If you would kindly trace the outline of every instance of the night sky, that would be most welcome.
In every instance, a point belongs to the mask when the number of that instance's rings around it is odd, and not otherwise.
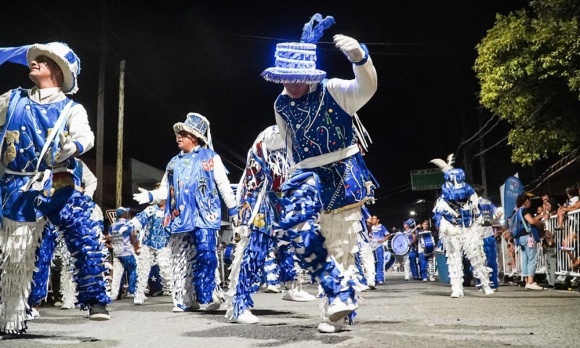
[[[401,225],[412,209],[426,211],[428,207],[414,204],[417,199],[434,200],[436,191],[410,191],[410,170],[436,167],[428,162],[456,152],[462,142],[477,132],[479,122],[486,123],[493,115],[477,106],[478,85],[472,68],[476,55],[475,47],[493,25],[496,14],[524,7],[525,1],[488,0],[484,1],[418,1],[369,1],[365,2],[319,1],[266,2],[260,1],[199,1],[109,2],[105,17],[101,2],[58,1],[21,5],[4,5],[0,13],[1,47],[9,47],[41,42],[60,41],[68,43],[81,59],[80,90],[73,98],[87,107],[91,124],[96,133],[98,71],[102,27],[105,22],[107,52],[105,106],[105,162],[114,164],[116,159],[119,71],[120,60],[126,59],[125,92],[125,155],[162,169],[177,150],[171,125],[184,120],[187,112],[199,112],[210,120],[215,149],[223,158],[233,182],[238,182],[248,149],[259,132],[274,123],[273,102],[283,87],[261,79],[260,72],[274,64],[275,43],[299,40],[303,26],[314,13],[334,16],[336,24],[326,31],[318,46],[318,68],[327,71],[328,77],[353,78],[352,68],[346,58],[332,43],[332,35],[339,33],[351,36],[367,44],[378,73],[379,85],[377,93],[358,113],[373,140],[365,161],[381,185],[376,194],[378,201],[371,209],[386,226]],[[524,184],[541,173],[540,167],[522,168],[509,162],[511,149],[505,141],[485,153],[487,169],[488,196],[499,204],[499,187],[508,176],[518,172]],[[0,67],[0,91],[19,86],[32,87],[25,67],[6,66]],[[484,148],[492,146],[507,135],[508,125],[501,122],[484,137]],[[480,144],[465,144],[473,161],[473,182],[481,182],[478,153]],[[455,166],[465,166],[462,151]],[[94,148],[86,155],[95,157]]]

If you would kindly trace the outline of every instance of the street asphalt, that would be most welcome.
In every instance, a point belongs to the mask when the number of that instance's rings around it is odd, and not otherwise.
[[[347,326],[340,333],[322,334],[317,331],[319,320],[319,299],[313,302],[299,302],[283,301],[278,293],[259,293],[254,296],[255,306],[253,313],[260,318],[260,323],[252,325],[231,324],[224,317],[225,309],[212,313],[201,311],[186,313],[173,313],[170,296],[148,298],[143,306],[135,306],[129,297],[115,302],[109,307],[112,320],[101,322],[89,321],[84,312],[50,307],[41,307],[40,318],[29,322],[28,333],[19,337],[7,336],[0,337],[0,348],[23,347],[142,347],[149,348],[194,347],[212,348],[277,347],[358,347],[466,347],[580,347],[580,293],[576,290],[528,290],[516,285],[502,285],[495,294],[487,296],[472,287],[465,288],[465,298],[451,299],[449,285],[438,282],[404,281],[402,273],[388,273],[387,282],[373,291],[366,291],[353,326]],[[310,283],[305,289],[315,295],[317,286]]]

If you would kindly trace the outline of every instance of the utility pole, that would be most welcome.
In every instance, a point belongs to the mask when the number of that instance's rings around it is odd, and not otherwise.
[[[122,206],[122,192],[123,170],[123,156],[124,112],[124,84],[125,64],[125,60],[122,60],[120,64],[119,91],[119,106],[118,129],[117,154],[116,189],[116,207]]]
[[[107,42],[106,28],[107,22],[107,0],[102,0],[102,13],[101,44],[100,49],[99,72],[98,90],[97,113],[97,135],[95,140],[96,146],[96,175],[98,184],[94,195],[96,204],[102,207],[103,199],[103,189],[104,177],[103,173],[104,139],[104,104],[105,88],[106,66]]]
[[[481,184],[484,188],[485,192],[489,195],[487,188],[486,169],[485,156],[486,155],[482,153],[484,150],[484,137],[480,137],[479,142],[480,156],[479,156],[481,171]],[[482,112],[483,114],[482,108],[479,108],[478,119],[478,123],[479,129],[482,129],[483,125],[483,119]]]

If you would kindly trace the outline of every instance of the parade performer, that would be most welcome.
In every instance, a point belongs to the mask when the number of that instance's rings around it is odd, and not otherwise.
[[[114,260],[113,263],[113,279],[111,289],[111,297],[114,301],[118,298],[123,278],[126,272],[128,281],[127,296],[135,298],[137,281],[137,260],[135,255],[140,253],[139,241],[135,227],[131,222],[130,217],[130,209],[123,207],[118,207],[116,211],[117,220],[109,227],[107,238],[113,251]],[[147,273],[146,279],[149,278]]]
[[[446,254],[449,274],[452,290],[451,298],[464,297],[463,284],[463,273],[462,256],[465,255],[472,265],[474,276],[479,280],[486,295],[494,294],[489,284],[489,277],[490,269],[485,266],[486,259],[483,247],[483,242],[476,225],[476,217],[479,216],[478,197],[471,186],[465,182],[465,174],[462,169],[453,167],[453,153],[447,157],[447,162],[441,159],[430,160],[443,171],[445,181],[442,187],[442,194],[437,200],[434,210],[434,220],[442,239]]]
[[[246,166],[237,189],[238,215],[240,224],[235,230],[240,236],[230,270],[229,281],[229,290],[226,295],[227,301],[227,309],[226,318],[238,323],[252,324],[260,321],[250,310],[254,304],[251,296],[255,289],[253,285],[261,282],[262,272],[266,273],[267,282],[271,285],[280,282],[292,282],[292,287],[283,291],[282,298],[288,300],[309,301],[315,298],[303,290],[299,276],[299,270],[295,267],[293,254],[289,251],[287,242],[275,248],[278,243],[273,225],[279,220],[279,201],[280,185],[286,180],[285,176],[288,170],[288,164],[283,139],[279,136],[278,126],[270,126],[258,135],[247,155]],[[276,255],[268,261],[270,252],[277,248]],[[279,266],[279,272],[275,271]]]
[[[384,284],[385,280],[385,252],[383,244],[389,237],[389,232],[384,225],[380,224],[380,220],[375,214],[371,218],[371,235],[374,246],[375,244],[376,274],[376,284]]]
[[[324,30],[334,24],[334,19],[316,14],[304,25],[301,42],[278,43],[276,49],[276,66],[263,71],[262,76],[265,80],[283,85],[284,89],[274,103],[276,122],[288,149],[288,155],[292,164],[292,173],[282,188],[283,196],[280,226],[285,232],[285,239],[292,245],[303,269],[307,269],[322,288],[324,296],[322,315],[323,320],[318,327],[319,332],[334,332],[340,329],[339,321],[348,316],[352,324],[353,311],[358,307],[359,292],[366,287],[360,283],[360,276],[354,263],[357,241],[357,233],[363,229],[360,223],[362,217],[361,206],[373,199],[375,185],[363,159],[356,138],[358,119],[355,113],[371,99],[377,88],[377,74],[366,47],[353,38],[343,35],[334,35],[334,45],[346,55],[354,71],[355,79],[349,80],[334,78],[325,80],[326,72],[316,69],[316,45]]]
[[[89,217],[95,203],[75,189],[71,172],[77,164],[73,157],[84,153],[92,148],[94,139],[84,107],[68,98],[65,94],[74,94],[78,89],[77,76],[80,72],[80,59],[66,44],[56,42],[48,43],[0,50],[0,62],[9,61],[27,65],[30,69],[29,76],[36,86],[31,89],[14,89],[0,96],[1,155],[3,174],[0,180],[0,191],[2,195],[2,228],[0,232],[0,247],[4,261],[2,265],[0,317],[0,332],[18,334],[26,332],[27,303],[34,266],[34,256],[47,218],[64,234],[67,245],[75,254],[76,281],[79,292],[79,303],[82,310],[89,308],[89,319],[108,320],[109,314],[105,307],[110,301],[106,295],[103,277],[104,267],[96,225]]]
[[[218,259],[217,255],[218,233],[221,226],[221,204],[218,192],[229,211],[229,215],[237,225],[237,210],[236,199],[220,156],[213,149],[209,121],[203,116],[197,113],[189,113],[185,121],[174,124],[173,128],[180,153],[171,159],[167,166],[159,188],[151,191],[139,187],[139,192],[133,195],[134,199],[141,204],[156,204],[165,199],[164,226],[168,226],[171,234],[169,245],[172,257],[173,291],[174,312],[181,312],[199,309],[201,304],[207,304],[205,311],[214,311],[219,309],[223,300],[222,290],[219,286]]]
[[[429,220],[425,220],[421,223],[420,228],[417,232],[418,240],[417,247],[419,263],[419,271],[421,278],[424,282],[430,281],[434,282],[435,280],[434,273],[435,275],[434,252],[434,241],[432,237],[431,231],[429,229]],[[426,244],[431,242],[430,246],[432,250],[427,250],[429,246]],[[427,239],[431,238],[428,243]]]
[[[492,226],[499,221],[503,213],[488,199],[483,197],[484,191],[485,190],[483,186],[477,184],[472,186],[478,197],[478,208],[480,213],[476,220],[480,235],[483,240],[483,246],[486,257],[486,266],[491,269],[490,277],[491,287],[494,291],[497,291],[499,284],[499,271],[497,251],[497,243],[494,231]],[[478,280],[476,285],[476,286],[480,285]]]
[[[371,236],[372,232],[372,217],[366,206],[362,206],[362,212],[363,218],[361,222],[363,229],[357,236],[357,244],[358,250],[355,256],[355,262],[359,271],[362,276],[361,283],[367,286],[371,290],[376,290],[376,265],[374,249],[378,248],[375,240],[374,244]]]
[[[403,222],[403,232],[409,240],[409,251],[405,254],[403,258],[404,266],[404,274],[405,272],[404,280],[409,282],[410,278],[416,280],[420,280],[419,275],[417,261],[417,240],[416,231],[417,227],[416,223],[414,219],[411,218]]]
[[[170,234],[167,227],[163,226],[163,219],[166,200],[163,200],[157,204],[151,205],[146,208],[135,216],[132,221],[139,232],[139,238],[141,242],[141,251],[137,258],[137,291],[134,300],[134,304],[142,305],[146,297],[146,293],[149,293],[148,288],[148,282],[150,273],[153,266],[158,265],[160,277],[162,278],[163,290],[164,293],[171,293],[171,268],[170,261],[171,251],[168,246],[168,243]]]

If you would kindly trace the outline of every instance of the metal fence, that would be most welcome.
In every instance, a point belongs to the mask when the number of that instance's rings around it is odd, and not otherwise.
[[[556,275],[561,276],[567,276],[580,277],[580,272],[571,268],[573,261],[571,257],[580,257],[580,244],[578,240],[580,237],[580,210],[569,212],[564,220],[564,230],[556,230],[557,220],[555,215],[545,222],[545,229],[553,232],[555,242],[557,249],[556,255],[557,259]],[[498,244],[498,257],[500,272],[503,276],[517,276],[521,274],[521,266],[520,250],[507,240],[507,238],[501,238],[501,243]],[[547,270],[547,262],[542,243],[538,243],[538,263],[536,269],[536,274],[546,274]],[[570,254],[561,250],[562,247],[571,247]]]

